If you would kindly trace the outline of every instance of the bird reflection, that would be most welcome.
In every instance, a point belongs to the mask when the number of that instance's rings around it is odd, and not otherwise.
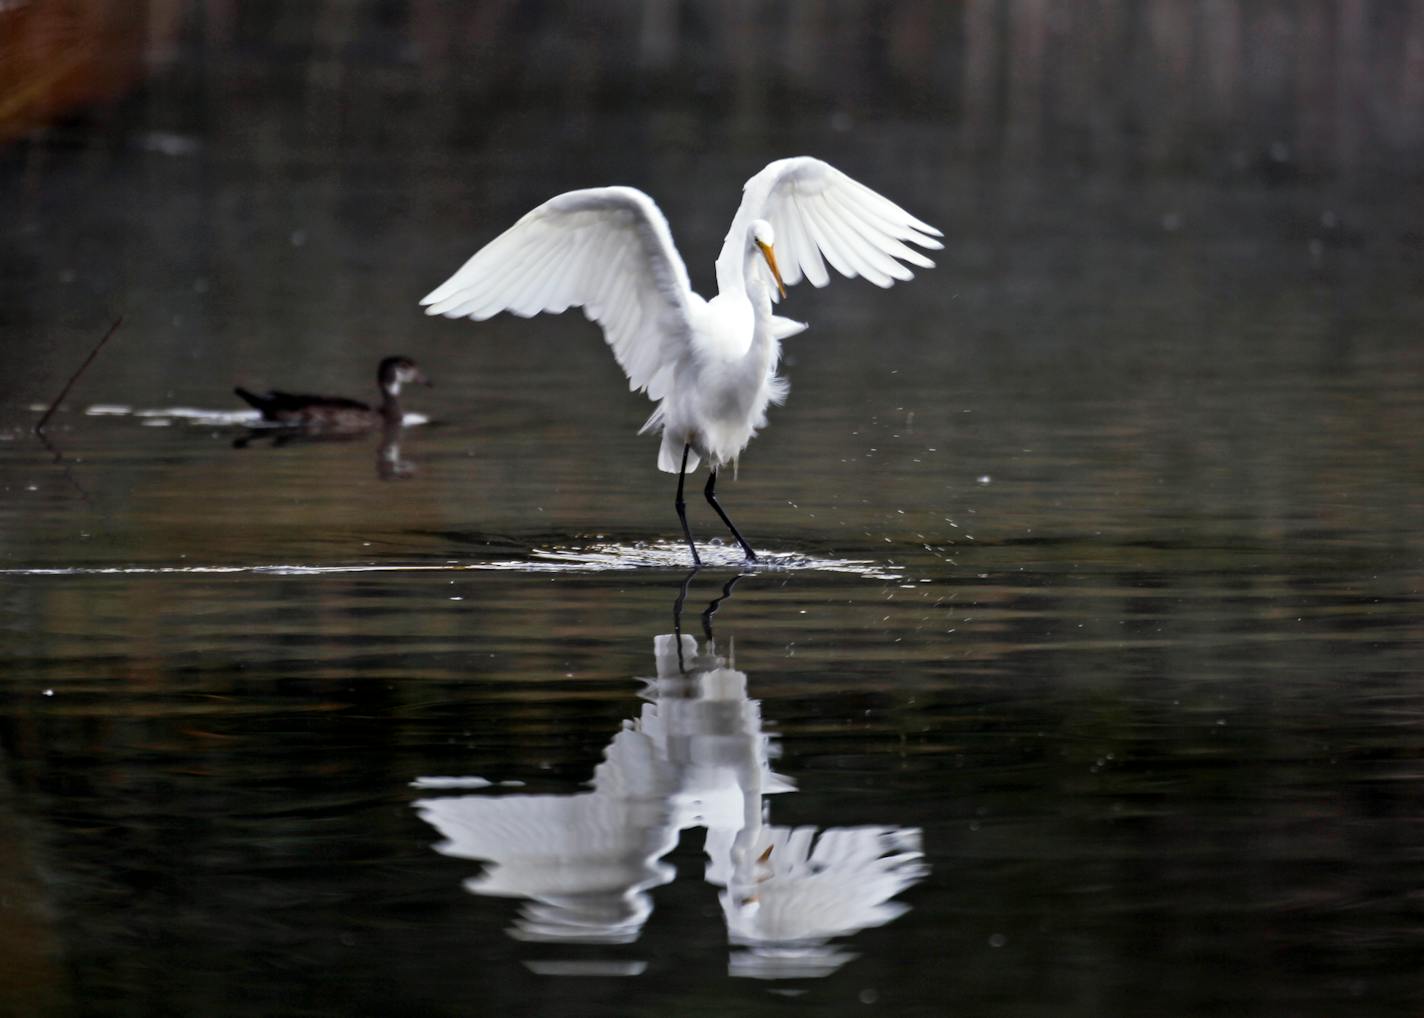
[[[293,444],[317,442],[350,442],[366,438],[373,430],[368,427],[350,430],[316,429],[298,426],[250,428],[247,433],[233,441],[233,448],[244,449],[265,441],[274,449]],[[400,480],[414,476],[417,472],[416,464],[403,456],[401,450],[403,426],[401,421],[385,421],[380,428],[381,439],[375,455],[375,468],[377,476],[383,480]]]
[[[436,849],[446,855],[485,862],[485,871],[464,884],[474,894],[526,899],[509,934],[518,940],[567,943],[624,944],[637,940],[654,907],[650,891],[675,879],[675,868],[663,861],[687,828],[705,828],[706,882],[716,886],[732,950],[728,969],[733,976],[775,978],[827,976],[856,955],[836,948],[834,939],[889,922],[908,909],[893,898],[926,875],[918,829],[883,826],[789,827],[770,823],[768,796],[795,791],[793,783],[770,767],[779,747],[764,730],[760,702],[748,697],[748,679],[718,647],[711,633],[711,617],[735,586],[734,579],[702,614],[704,641],[680,632],[685,583],[676,603],[674,633],[654,637],[655,677],[644,679],[642,710],[614,735],[586,793],[567,795],[469,795],[423,799],[414,806],[445,839]]]
[[[400,421],[388,421],[383,425],[381,442],[378,447],[376,458],[376,469],[378,477],[383,480],[398,480],[413,476],[416,472],[416,467],[412,462],[401,455],[400,440],[403,428]]]

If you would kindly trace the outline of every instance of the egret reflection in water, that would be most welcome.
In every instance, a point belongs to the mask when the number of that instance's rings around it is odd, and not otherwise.
[[[464,882],[474,894],[527,899],[509,933],[521,941],[621,945],[637,940],[653,909],[652,890],[676,879],[675,868],[663,860],[688,828],[705,827],[706,881],[716,887],[731,945],[730,975],[771,979],[825,976],[856,956],[835,946],[835,939],[890,922],[909,908],[894,898],[926,875],[919,829],[888,826],[792,827],[771,823],[767,796],[795,791],[793,781],[771,769],[779,747],[764,728],[760,702],[748,696],[748,678],[716,644],[709,621],[721,597],[703,614],[705,640],[677,632],[654,637],[656,677],[644,679],[642,709],[615,734],[594,774],[591,790],[569,795],[471,794],[422,799],[414,807],[446,839],[435,848],[445,855],[484,862],[485,872]],[[421,778],[416,787],[433,788],[485,783],[479,779]]]

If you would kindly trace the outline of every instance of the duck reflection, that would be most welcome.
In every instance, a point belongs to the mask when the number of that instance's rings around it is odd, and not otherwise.
[[[351,442],[366,438],[372,429],[360,428],[347,431],[327,429],[313,429],[300,426],[270,428],[249,428],[248,433],[232,441],[233,448],[244,449],[266,440],[273,449],[297,443],[320,442]],[[414,476],[417,471],[416,465],[401,454],[401,443],[403,424],[399,421],[387,421],[382,424],[380,430],[381,439],[375,455],[375,471],[380,480],[399,480]]]
[[[416,471],[412,463],[401,456],[400,439],[406,416],[402,410],[399,397],[403,386],[410,383],[433,385],[414,361],[404,356],[389,356],[378,364],[377,379],[382,401],[375,407],[359,401],[340,397],[288,393],[274,390],[259,394],[237,386],[233,392],[259,412],[262,420],[279,428],[250,429],[249,434],[234,441],[234,448],[246,448],[259,438],[268,437],[274,448],[296,441],[339,441],[357,439],[379,430],[381,439],[376,458],[377,475],[385,481],[410,477]]]
[[[892,899],[926,874],[918,830],[884,826],[794,828],[770,823],[768,796],[795,791],[792,782],[770,767],[779,747],[763,729],[761,704],[748,696],[748,679],[715,644],[710,623],[721,597],[703,613],[704,642],[678,632],[654,637],[655,677],[644,679],[642,710],[613,737],[586,793],[568,795],[470,795],[424,799],[415,804],[421,816],[446,838],[436,849],[446,855],[486,862],[485,873],[464,883],[473,894],[527,898],[509,935],[524,941],[613,944],[634,942],[653,910],[651,890],[674,879],[675,869],[663,860],[687,828],[705,827],[706,881],[716,887],[733,952],[728,965],[733,976],[777,978],[826,976],[856,955],[836,949],[832,940],[893,920],[908,908]]]
[[[398,480],[413,476],[417,472],[414,463],[401,455],[400,441],[403,429],[402,422],[387,422],[383,425],[381,441],[377,449],[376,462],[376,473],[381,480]]]

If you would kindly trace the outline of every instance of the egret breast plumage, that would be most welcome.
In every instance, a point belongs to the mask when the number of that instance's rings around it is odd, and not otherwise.
[[[933,263],[912,246],[938,250],[940,232],[827,163],[809,156],[774,161],[749,180],[716,262],[718,295],[707,301],[694,292],[663,213],[648,195],[634,188],[618,186],[574,190],[545,201],[475,253],[456,273],[421,300],[427,313],[484,320],[504,310],[525,317],[581,306],[587,318],[599,324],[633,391],[644,391],[657,405],[642,431],[661,433],[658,468],[679,475],[675,506],[695,564],[701,562],[687,523],[683,493],[684,476],[706,458],[710,470],[704,495],[752,561],[757,557],[715,498],[718,469],[736,462],[754,434],[765,425],[768,407],[785,399],[788,385],[777,373],[781,341],[806,329],[806,324],[774,314],[774,304],[802,278],[821,288],[831,279],[826,265],[848,277],[860,276],[881,287],[912,278],[911,266],[927,268]]]

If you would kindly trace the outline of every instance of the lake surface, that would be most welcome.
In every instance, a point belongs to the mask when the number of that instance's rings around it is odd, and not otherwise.
[[[369,119],[404,78],[352,82],[367,128],[326,138],[320,60],[301,103],[283,100],[282,50],[202,49],[184,36],[177,64],[112,109],[0,152],[0,347],[8,355],[0,396],[0,957],[0,1012],[19,1014],[1256,1014],[1417,1014],[1424,993],[1424,296],[1418,188],[1388,176],[1176,173],[966,158],[932,111],[912,110],[856,130],[829,112],[786,123],[694,107],[688,115],[525,104],[418,148],[415,121]],[[854,280],[793,291],[784,311],[813,325],[785,347],[791,394],[718,495],[765,561],[746,569],[700,497],[688,511],[710,566],[691,575],[654,439],[635,435],[648,412],[581,315],[473,323],[423,319],[415,302],[483,242],[553,192],[613,180],[641,185],[661,201],[701,291],[742,181],[772,157],[822,154],[946,231],[938,266],[887,292]],[[380,356],[408,353],[436,383],[405,393],[416,419],[397,439],[287,440],[246,428],[233,384],[370,395]],[[38,415],[118,314],[125,322],[37,440]]]

